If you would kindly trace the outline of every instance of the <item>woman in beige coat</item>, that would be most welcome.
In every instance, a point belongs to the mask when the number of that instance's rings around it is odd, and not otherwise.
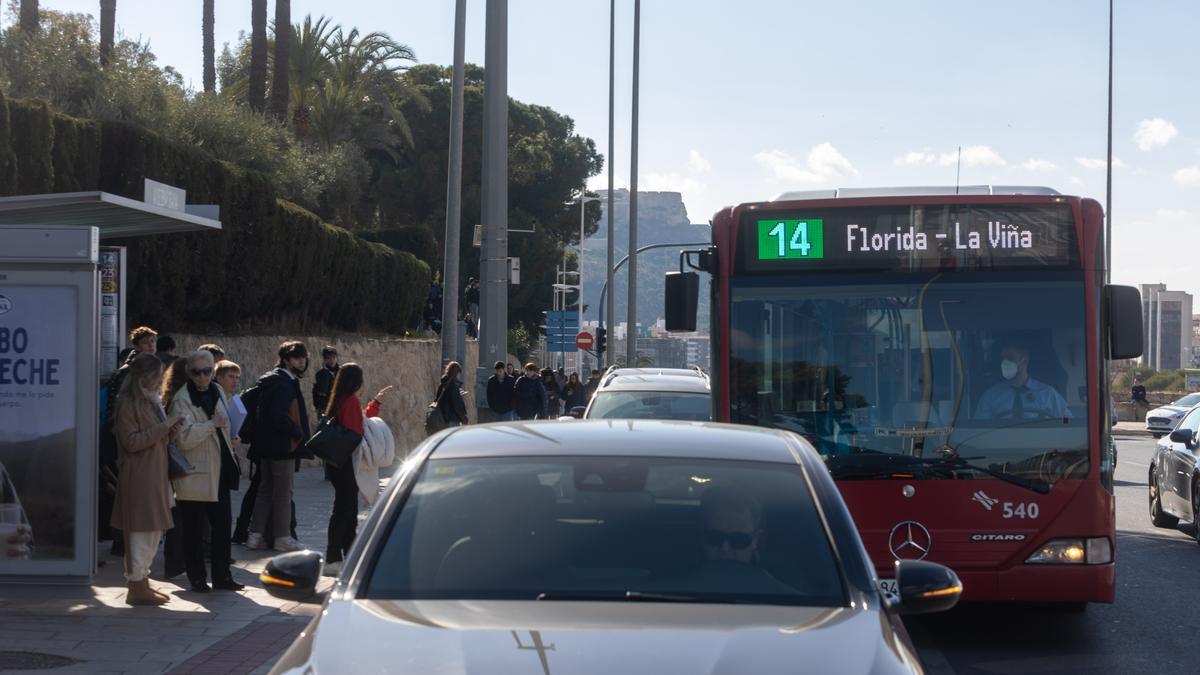
[[[227,402],[220,387],[213,382],[215,360],[208,350],[198,350],[186,358],[187,383],[172,397],[171,412],[182,418],[182,426],[175,443],[195,468],[188,476],[173,481],[181,521],[185,564],[192,591],[210,593],[205,571],[202,533],[205,520],[211,525],[210,554],[213,588],[236,591],[245,587],[233,579],[230,567],[231,545],[230,541],[231,519],[230,492],[238,487],[239,473],[229,434],[230,419]]]
[[[149,584],[149,571],[164,529],[172,527],[171,508],[174,502],[168,476],[167,445],[180,428],[180,418],[175,415],[168,416],[161,407],[158,393],[163,373],[163,364],[154,354],[141,354],[133,360],[119,392],[116,404],[114,430],[118,448],[118,485],[114,503],[111,525],[122,530],[125,536],[125,574],[128,584],[127,603],[131,605],[161,605],[168,601],[168,596],[153,590]]]

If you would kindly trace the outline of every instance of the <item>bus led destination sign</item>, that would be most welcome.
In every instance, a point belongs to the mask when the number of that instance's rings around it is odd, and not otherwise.
[[[830,209],[812,213],[781,213],[767,219],[761,212],[753,213],[743,225],[742,268],[751,271],[847,268],[852,269],[969,269],[1026,267],[1073,266],[1078,258],[1074,221],[1069,205],[1064,204],[1045,205],[983,206],[918,206]]]

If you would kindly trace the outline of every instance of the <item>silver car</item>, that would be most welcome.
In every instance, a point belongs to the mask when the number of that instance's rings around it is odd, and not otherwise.
[[[400,469],[364,526],[323,609],[274,666],[273,673],[622,673],[901,673],[921,671],[899,614],[947,609],[956,602],[962,586],[952,571],[937,564],[908,560],[897,562],[897,595],[884,594],[841,497],[820,459],[800,437],[783,431],[707,423],[625,420],[494,424],[453,428],[429,438]],[[267,589],[281,598],[300,599],[311,594],[321,571],[320,554],[303,550],[274,557],[261,576]]]
[[[581,417],[585,419],[669,419],[695,421],[711,420],[711,390],[708,375],[699,369],[673,369],[628,368],[608,370]]]
[[[1191,393],[1164,406],[1150,410],[1145,416],[1146,428],[1155,438],[1160,438],[1174,430],[1183,417],[1192,407],[1200,402],[1200,393]]]

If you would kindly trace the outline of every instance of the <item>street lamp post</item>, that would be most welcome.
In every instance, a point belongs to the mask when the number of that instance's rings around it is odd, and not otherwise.
[[[580,234],[578,250],[578,275],[579,293],[578,312],[578,321],[579,329],[582,330],[584,322],[584,309],[583,276],[585,231],[585,209],[586,203],[594,201],[600,201],[599,197],[586,196],[586,187],[580,197]],[[580,362],[577,366],[582,365],[582,356],[578,356]]]

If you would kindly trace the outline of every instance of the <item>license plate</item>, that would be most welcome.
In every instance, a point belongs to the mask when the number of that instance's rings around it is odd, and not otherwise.
[[[897,585],[895,579],[878,579],[878,587],[881,593],[893,595],[893,596],[898,595]]]

